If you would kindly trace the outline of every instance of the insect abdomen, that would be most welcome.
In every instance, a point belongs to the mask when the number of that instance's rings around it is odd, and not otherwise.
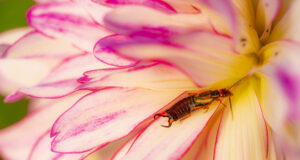
[[[191,113],[193,107],[195,107],[197,105],[194,100],[193,96],[189,97],[188,97],[178,102],[169,109],[165,111],[169,114],[169,116],[172,118],[176,121],[177,120],[189,114],[190,113]]]

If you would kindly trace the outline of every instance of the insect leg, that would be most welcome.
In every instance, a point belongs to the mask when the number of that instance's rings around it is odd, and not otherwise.
[[[173,118],[169,118],[168,122],[169,122],[168,126],[162,125],[160,126],[167,128],[171,127],[171,126],[174,121],[174,119]]]
[[[230,95],[229,97],[229,101],[230,107],[232,118],[233,120],[233,112],[231,100]],[[215,100],[217,100],[223,105],[226,107],[226,106],[223,102],[222,104],[222,100],[218,99]]]
[[[156,117],[169,117],[168,113],[164,112],[165,113],[159,113],[154,115],[154,119],[156,119]]]

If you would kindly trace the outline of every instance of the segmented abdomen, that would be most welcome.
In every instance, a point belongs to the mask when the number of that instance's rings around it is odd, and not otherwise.
[[[169,109],[165,111],[168,113],[170,117],[174,119],[175,121],[189,114],[190,113],[191,113],[192,108],[196,106],[197,105],[194,100],[194,97],[193,96],[185,98],[178,102]]]

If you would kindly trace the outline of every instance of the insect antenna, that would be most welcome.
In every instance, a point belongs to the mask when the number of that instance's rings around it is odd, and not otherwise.
[[[230,110],[231,108],[232,121],[233,119],[233,112],[231,100],[231,96],[229,96]]]

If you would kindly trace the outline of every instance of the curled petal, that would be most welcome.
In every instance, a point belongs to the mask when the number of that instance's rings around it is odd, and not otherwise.
[[[162,124],[166,123],[166,119],[160,118],[149,125],[145,131],[144,131],[138,136],[122,159],[130,160],[131,159],[180,159],[188,150],[196,139],[199,134],[203,131],[212,115],[213,115],[218,107],[219,103],[215,103],[210,105],[210,109],[205,113],[200,110],[192,113],[192,115],[182,121],[174,122],[170,128],[161,127],[161,123]],[[122,154],[122,150],[118,153]]]
[[[196,90],[197,88],[185,75],[173,68],[162,64],[153,65],[144,67],[137,68],[115,69],[107,69],[90,71],[85,73],[85,77],[80,78],[83,80],[87,80],[86,82],[82,82],[83,84],[78,88],[89,89],[97,89],[105,87],[114,86],[125,87],[142,88],[154,90],[179,90],[183,91],[188,90]]]
[[[87,51],[92,51],[94,43],[99,39],[110,34],[110,33],[101,26],[92,20],[89,15],[85,11],[85,10],[81,8],[79,4],[71,2],[62,2],[58,3],[49,3],[41,4],[37,5],[30,9],[27,15],[29,24],[36,29],[41,32],[52,37],[62,38],[66,39],[71,42],[78,47]]]
[[[266,123],[258,100],[253,87],[251,81],[246,79],[240,82],[240,84],[231,90],[233,92],[232,101],[232,114],[229,107],[225,108],[221,122],[219,126],[217,138],[215,146],[214,158],[215,160],[224,159],[267,159],[268,153],[268,133]]]
[[[112,89],[107,89],[94,92],[82,98],[69,110],[62,115],[55,123],[52,129],[51,135],[55,137],[52,143],[52,150],[59,152],[79,152],[86,151],[97,146],[103,146],[112,141],[116,140],[129,134],[137,125],[157,111],[181,93],[176,91],[170,92],[157,92],[149,90],[137,89],[114,88]]]
[[[46,103],[44,103],[42,107],[37,107],[39,108],[30,113],[27,117],[15,124],[11,126],[0,131],[0,152],[2,156],[8,159],[26,159],[29,155],[33,146],[40,136],[50,129],[52,125],[56,118],[72,105],[79,97],[81,97],[88,93],[82,91],[63,98],[55,101],[51,101]]]

